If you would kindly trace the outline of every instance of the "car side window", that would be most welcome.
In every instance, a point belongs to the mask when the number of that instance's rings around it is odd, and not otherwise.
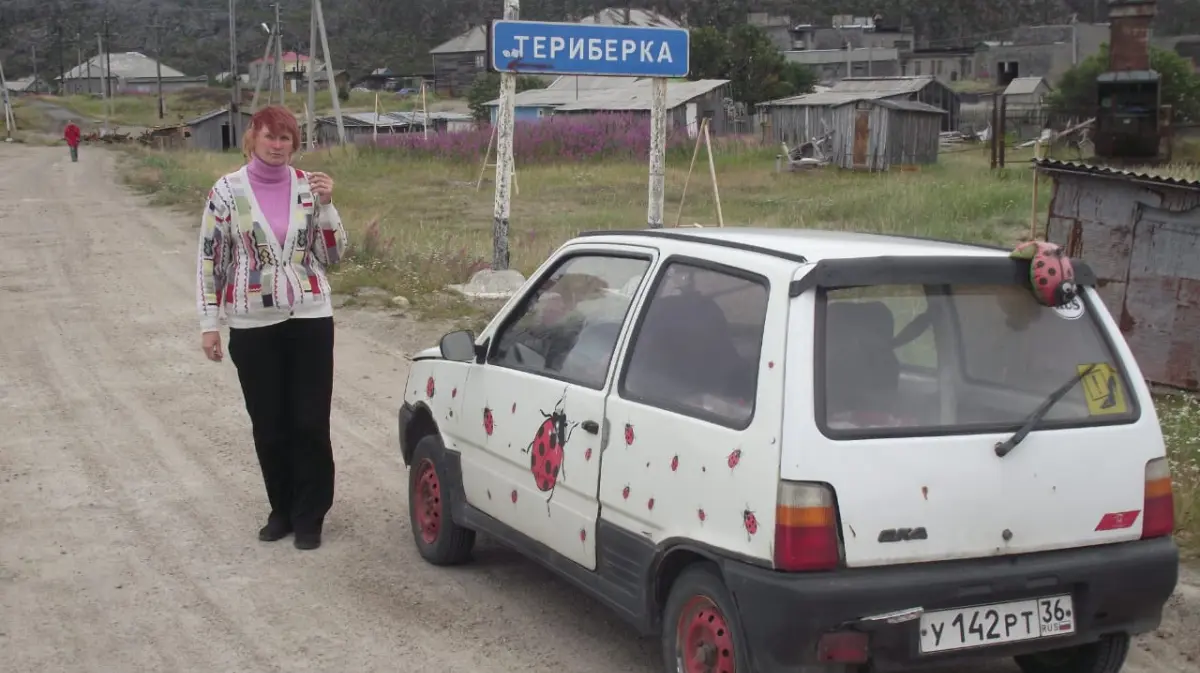
[[[489,363],[558,379],[596,389],[603,387],[620,332],[633,298],[650,264],[650,259],[602,254],[582,254],[570,257],[558,265],[516,308],[497,334],[494,348],[488,358]]]
[[[753,417],[768,295],[768,282],[755,276],[683,262],[669,262],[643,313],[643,318],[633,337],[620,389],[624,398],[707,420],[724,426],[739,429],[747,427]]]

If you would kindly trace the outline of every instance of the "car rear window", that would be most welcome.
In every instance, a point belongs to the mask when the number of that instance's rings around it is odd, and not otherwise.
[[[1014,431],[1052,392],[1083,371],[1089,371],[1046,415],[1037,428],[1071,427],[1127,422],[1137,419],[1138,411],[1121,364],[1101,328],[1092,304],[1081,296],[1072,306],[1058,309],[1041,306],[1027,289],[1014,285],[886,285],[824,290],[818,293],[817,362],[818,421],[826,435],[848,437]]]

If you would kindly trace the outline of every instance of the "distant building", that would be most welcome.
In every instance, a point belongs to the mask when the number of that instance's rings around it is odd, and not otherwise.
[[[1009,111],[1020,110],[1040,109],[1046,106],[1046,99],[1053,90],[1049,83],[1042,77],[1023,77],[1015,79],[1002,91],[1006,102],[1006,106]]]
[[[976,62],[977,68],[976,79],[989,80],[997,86],[1006,86],[1014,79],[1031,76],[1042,77],[1052,83],[1058,83],[1065,73],[1080,62],[1100,52],[1101,45],[1110,40],[1109,24],[1075,24],[1024,27],[1014,29],[1007,39],[984,42],[980,45]]]
[[[52,93],[52,87],[45,79],[40,76],[31,76],[15,79],[6,79],[6,86],[9,93],[17,95],[30,94],[47,94]]]
[[[62,83],[64,95],[104,93],[105,67],[111,65],[109,73],[110,88],[113,94],[152,94],[158,91],[159,62],[138,52],[124,52],[99,55],[70,69],[60,77],[54,78]],[[162,89],[166,94],[188,88],[207,86],[207,78],[203,76],[189,76],[163,63],[161,67]]]
[[[651,80],[647,78],[579,78],[582,85],[578,90],[574,86],[574,77],[562,77],[548,88],[529,90],[517,94],[514,99],[514,121],[532,121],[565,115],[580,115],[602,113],[629,113],[648,116],[651,110]],[[669,80],[667,84],[667,128],[685,128],[691,136],[698,130],[701,119],[709,118],[710,134],[719,135],[733,130],[730,106],[726,105],[729,81],[722,79],[687,81]],[[486,103],[490,110],[492,124],[496,123],[499,98]],[[606,87],[603,83],[595,80],[608,80]]]
[[[282,53],[281,62],[285,80],[293,83],[302,81],[302,73],[312,70],[320,70],[324,64],[318,59],[312,59],[307,55],[292,51]],[[248,79],[251,84],[256,83],[261,74],[265,86],[278,79],[278,71],[275,67],[275,57],[273,53],[265,58],[258,58],[250,62],[248,69]],[[294,84],[289,88],[294,92],[298,91],[298,86]]]
[[[918,48],[904,55],[901,74],[911,76],[933,76],[939,81],[946,84],[963,80],[976,79],[979,69],[978,53],[976,47],[956,47],[928,48]]]

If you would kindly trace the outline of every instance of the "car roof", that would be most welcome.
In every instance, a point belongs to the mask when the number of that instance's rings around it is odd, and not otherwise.
[[[942,256],[961,257],[984,256],[992,257],[1007,256],[1009,250],[999,247],[905,236],[827,230],[754,227],[721,227],[717,228],[671,228],[636,230],[601,230],[582,233],[579,238],[606,240],[610,242],[643,243],[646,237],[681,240],[746,249],[803,262],[817,262],[823,259],[852,258],[886,256]]]

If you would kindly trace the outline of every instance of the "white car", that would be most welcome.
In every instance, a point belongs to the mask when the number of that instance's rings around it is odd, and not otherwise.
[[[431,564],[468,561],[477,531],[511,545],[609,606],[645,634],[661,634],[666,671],[768,672],[881,670],[1013,657],[1026,673],[1115,673],[1122,668],[1132,635],[1156,629],[1178,574],[1169,465],[1151,396],[1132,355],[1096,290],[1095,273],[1075,259],[1077,298],[1055,309],[1034,299],[1029,263],[1003,249],[898,237],[801,230],[721,228],[595,232],[578,236],[554,252],[478,337],[461,330],[414,356],[399,416],[399,442],[409,474],[411,523],[416,547]]]

